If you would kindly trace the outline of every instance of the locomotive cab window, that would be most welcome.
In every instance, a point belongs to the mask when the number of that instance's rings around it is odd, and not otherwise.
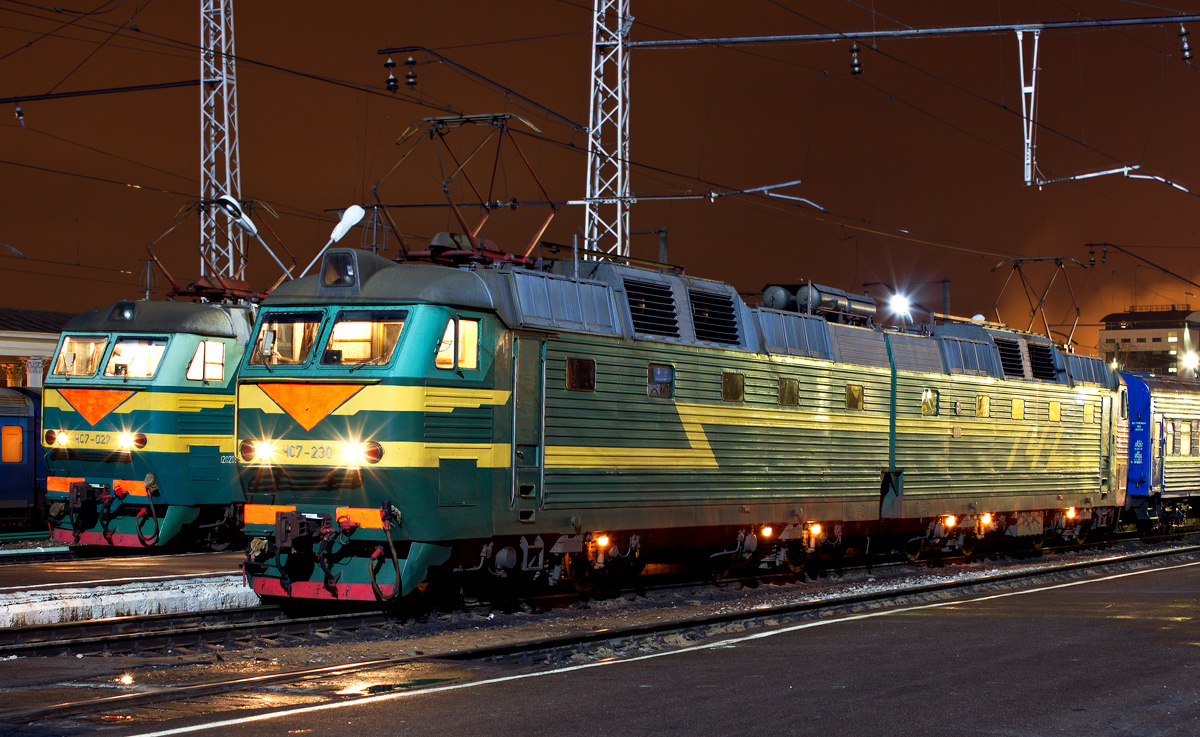
[[[105,336],[65,336],[62,346],[51,374],[66,376],[90,376],[96,373],[109,339]]]
[[[390,362],[401,334],[407,313],[403,311],[343,311],[336,318],[321,359],[322,365],[382,365]]]
[[[864,409],[864,393],[862,385],[846,384],[846,409],[851,410],[858,410],[860,411]]]
[[[722,401],[744,401],[744,374],[733,372],[724,372],[722,375]]]
[[[103,375],[109,377],[150,378],[154,375],[167,345],[168,338],[121,338],[115,344]]]
[[[186,379],[193,381],[223,381],[224,375],[224,359],[225,345],[219,341],[201,340],[187,370]]]
[[[647,394],[651,397],[673,398],[674,380],[674,367],[669,365],[649,364],[647,371]]]
[[[779,378],[778,403],[783,406],[798,406],[798,379],[794,378]]]
[[[7,463],[20,463],[24,461],[24,433],[22,427],[14,425],[0,427],[0,462]]]
[[[298,312],[296,313],[273,313],[264,318],[249,361],[250,365],[261,365],[274,366],[303,364],[308,362],[323,319],[323,312]]]
[[[452,318],[448,322],[436,353],[435,366],[440,369],[448,369],[457,370],[478,368],[479,320]]]
[[[574,391],[594,392],[596,383],[596,364],[594,359],[568,357],[566,363],[566,389]]]
[[[921,403],[922,415],[927,416],[937,416],[939,413],[939,405],[938,403],[939,395],[937,390],[928,388],[922,390],[922,398]]]

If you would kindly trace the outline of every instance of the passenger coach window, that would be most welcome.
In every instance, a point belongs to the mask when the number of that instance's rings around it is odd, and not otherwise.
[[[864,393],[862,385],[847,384],[846,387],[846,408],[849,410],[864,410]]]
[[[798,379],[794,378],[779,378],[778,401],[781,406],[798,406]]]
[[[457,319],[448,320],[443,337],[438,347],[435,362],[436,367],[440,369],[476,369],[478,364],[479,320]]]
[[[574,391],[594,392],[596,383],[596,364],[594,359],[568,357],[566,363],[566,389]]]
[[[166,338],[121,338],[116,342],[104,372],[104,376],[136,378],[151,378],[155,373],[168,342]]]
[[[647,371],[647,394],[651,397],[673,398],[674,378],[674,367],[669,365],[649,364]]]
[[[0,429],[0,462],[7,463],[19,463],[24,460],[23,453],[24,447],[23,428],[19,426],[5,426]]]
[[[938,403],[939,395],[937,390],[929,389],[922,390],[922,415],[927,416],[937,416],[939,413],[939,405]]]
[[[102,336],[67,336],[63,342],[62,348],[56,361],[52,374],[68,376],[81,375],[92,376],[97,370],[109,338]]]
[[[343,311],[337,317],[320,362],[325,365],[368,364],[385,364],[390,361],[400,336],[407,313],[402,311]]]
[[[223,381],[224,357],[225,345],[219,341],[201,340],[186,372],[186,379],[194,381]]]
[[[744,375],[740,373],[730,372],[725,372],[722,376],[722,397],[723,401],[744,401]]]
[[[319,312],[301,312],[299,313],[270,313],[264,320],[260,328],[250,360],[250,365],[266,365],[270,366],[303,364],[308,361],[324,315]]]

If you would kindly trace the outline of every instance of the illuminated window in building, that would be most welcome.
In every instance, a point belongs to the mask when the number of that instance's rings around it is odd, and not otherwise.
[[[927,388],[922,390],[922,415],[927,416],[937,416],[939,407],[938,404],[939,395],[937,390]]]
[[[225,345],[219,341],[201,340],[190,363],[186,375],[186,379],[194,381],[223,381],[224,357]]]
[[[1025,403],[1023,398],[1013,398],[1011,405],[1011,419],[1016,420],[1023,420],[1025,416]]]
[[[116,342],[104,372],[105,377],[149,378],[153,376],[162,357],[168,342],[167,338],[121,338]]]
[[[436,367],[440,369],[476,369],[478,364],[479,320],[451,318],[448,322],[442,339],[438,348],[435,360]]]
[[[21,463],[24,459],[24,447],[23,428],[19,426],[5,426],[0,429],[0,462],[7,463]]]
[[[1171,331],[1168,335],[1167,342],[1170,343],[1174,343],[1178,342],[1177,333]]]
[[[847,384],[846,387],[846,408],[850,410],[864,410],[864,394],[862,385]]]

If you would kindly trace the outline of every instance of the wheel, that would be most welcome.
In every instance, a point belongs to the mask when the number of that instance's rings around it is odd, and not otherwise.
[[[784,563],[788,571],[794,574],[801,573],[805,568],[807,564],[807,551],[802,544],[788,544],[786,559]]]
[[[969,558],[973,556],[977,550],[979,539],[972,535],[965,535],[960,546],[960,551],[964,557]]]
[[[918,560],[923,549],[924,542],[924,538],[916,537],[911,539],[904,545],[903,550],[904,557],[910,562],[914,562]]]

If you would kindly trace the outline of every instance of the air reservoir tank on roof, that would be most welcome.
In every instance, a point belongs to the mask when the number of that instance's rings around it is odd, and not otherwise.
[[[810,312],[814,314],[838,313],[866,320],[872,319],[876,313],[876,302],[869,296],[851,294],[839,289],[808,283],[802,285],[771,285],[764,288],[762,303],[765,307],[773,309],[803,312]]]

